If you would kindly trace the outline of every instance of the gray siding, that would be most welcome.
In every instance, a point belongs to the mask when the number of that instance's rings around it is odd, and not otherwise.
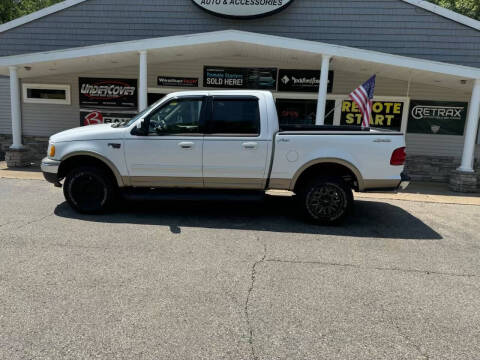
[[[10,94],[9,77],[0,77],[0,134],[11,134],[10,99]]]
[[[230,29],[234,29],[337,44],[432,60],[480,67],[480,31],[468,27],[399,0],[297,0],[283,12],[265,18],[249,20],[235,20],[216,17],[201,10],[190,0],[89,0],[80,4],[0,34],[0,56],[131,40]]]

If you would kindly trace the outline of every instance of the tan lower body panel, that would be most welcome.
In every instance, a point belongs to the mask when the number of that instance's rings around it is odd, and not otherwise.
[[[269,184],[269,189],[282,190],[290,190],[291,184],[291,179],[282,179],[276,178],[278,179],[271,178]]]
[[[129,177],[128,182],[131,186],[138,187],[148,187],[171,188],[203,188],[204,186],[202,178],[176,177],[142,177]]]
[[[363,189],[360,191],[379,190],[384,189],[388,190],[389,189],[393,189],[397,188],[400,184],[401,180],[392,180],[386,179],[388,180],[363,180]]]
[[[221,189],[240,189],[259,190],[265,188],[265,179],[233,178],[208,178],[172,177],[129,177],[124,179],[124,182],[135,187],[147,187],[170,188],[198,188]]]

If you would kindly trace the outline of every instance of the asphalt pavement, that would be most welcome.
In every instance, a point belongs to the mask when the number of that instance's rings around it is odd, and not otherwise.
[[[352,218],[341,227],[323,227],[305,223],[289,197],[273,198],[261,203],[155,202],[125,202],[109,215],[76,215],[64,201],[62,191],[43,181],[19,179],[0,179],[0,359],[230,359],[249,360],[300,359],[480,359],[480,207],[474,205],[374,198],[358,198]]]

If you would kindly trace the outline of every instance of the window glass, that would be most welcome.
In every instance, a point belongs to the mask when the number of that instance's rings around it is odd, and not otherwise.
[[[257,99],[213,99],[213,105],[212,118],[210,126],[210,133],[223,134],[241,134],[256,135],[260,134],[260,117],[258,101]]]
[[[279,120],[280,125],[314,125],[316,120],[317,102],[316,100],[293,99],[277,99],[276,103]],[[334,116],[335,100],[327,100],[326,107],[326,112],[325,125],[332,125]]]
[[[28,88],[27,91],[27,97],[30,99],[47,99],[62,100],[66,100],[66,91],[64,90],[48,89],[42,89]]]
[[[203,100],[201,99],[173,99],[149,116],[149,135],[173,134],[198,133],[200,132],[200,119]]]

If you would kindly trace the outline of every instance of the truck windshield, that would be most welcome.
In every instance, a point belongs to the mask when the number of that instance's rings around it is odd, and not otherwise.
[[[122,123],[114,124],[111,126],[116,127],[127,127],[131,125],[139,119],[143,117],[150,109],[150,107],[148,107],[148,108],[138,114],[130,120]]]

